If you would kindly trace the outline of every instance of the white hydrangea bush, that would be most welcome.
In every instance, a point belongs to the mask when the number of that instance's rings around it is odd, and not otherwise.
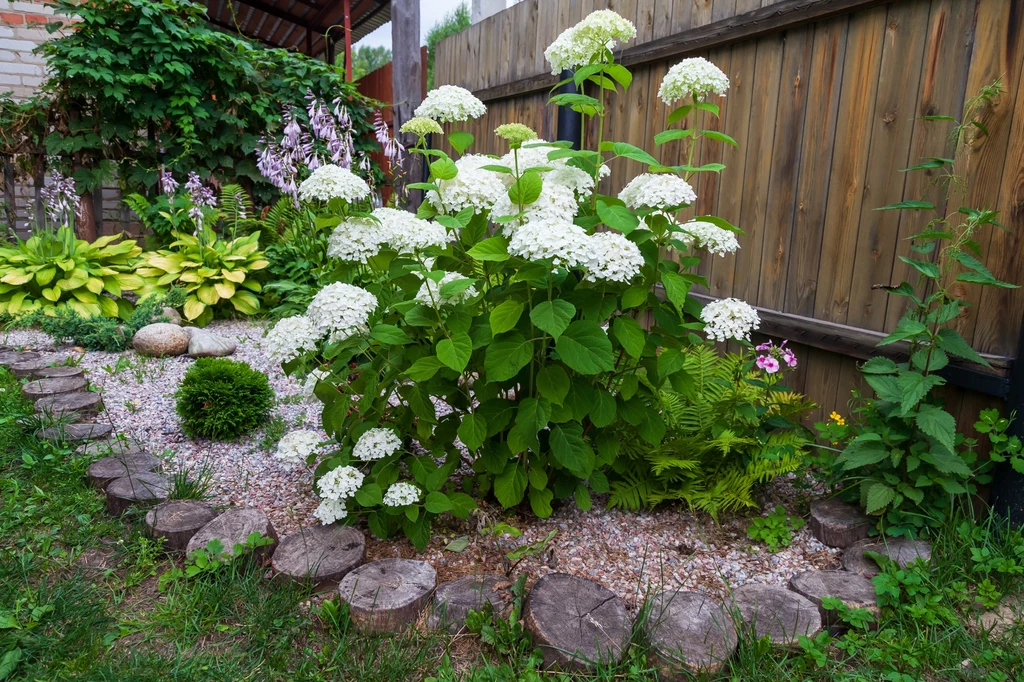
[[[464,122],[486,114],[486,106],[465,89],[445,85],[429,93],[408,127],[420,140],[408,152],[422,155],[429,170],[429,181],[412,186],[425,194],[417,214],[393,206],[357,212],[322,198],[342,194],[341,182],[324,177],[306,191],[318,208],[318,223],[332,225],[331,253],[339,280],[317,294],[303,316],[283,320],[268,335],[268,347],[289,373],[305,378],[328,366],[330,381],[314,380],[316,396],[324,403],[322,421],[336,448],[315,468],[317,490],[323,501],[316,514],[325,523],[365,518],[372,532],[384,538],[403,531],[417,548],[426,547],[433,521],[441,513],[467,519],[478,496],[489,496],[508,509],[526,502],[537,516],[550,516],[555,500],[569,500],[587,510],[593,493],[607,494],[621,442],[639,442],[656,449],[667,435],[658,392],[690,385],[678,352],[688,345],[726,339],[747,340],[758,323],[756,311],[740,301],[721,301],[702,309],[690,289],[708,284],[695,270],[704,256],[732,254],[739,246],[740,229],[715,216],[678,217],[697,202],[697,173],[721,171],[719,166],[693,167],[693,145],[732,143],[723,133],[708,135],[700,119],[718,114],[712,98],[728,90],[728,78],[709,63],[688,60],[670,71],[660,91],[667,102],[685,102],[669,116],[669,129],[655,137],[655,145],[682,140],[687,164],[667,167],[642,148],[604,138],[604,114],[630,83],[629,71],[614,61],[613,49],[636,36],[632,23],[603,9],[561,35],[545,53],[555,73],[574,68],[578,84],[589,82],[600,96],[555,94],[551,103],[579,111],[602,140],[596,149],[572,149],[570,143],[546,141],[520,122],[505,123],[494,131],[509,151],[499,157],[469,153],[474,136],[450,126],[446,139],[456,155],[427,147],[429,137],[438,143],[442,124]],[[612,165],[628,162],[646,167],[615,196],[602,187]],[[472,477],[456,476],[467,465]]]

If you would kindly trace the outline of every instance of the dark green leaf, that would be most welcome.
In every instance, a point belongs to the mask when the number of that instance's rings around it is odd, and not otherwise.
[[[453,505],[447,495],[438,491],[428,492],[425,499],[424,506],[427,511],[434,514],[438,514],[452,510]]]
[[[551,429],[550,446],[555,460],[566,469],[579,478],[586,479],[591,475],[595,462],[596,457],[590,446],[578,435],[557,424]]]
[[[884,210],[934,210],[934,205],[929,202],[921,200],[909,200],[888,205],[874,209],[879,211]]]
[[[569,391],[570,383],[568,375],[560,365],[548,364],[541,369],[537,376],[537,388],[540,394],[556,405],[561,405]]]
[[[487,423],[483,416],[477,413],[470,413],[462,416],[462,420],[457,432],[460,439],[471,452],[478,450],[483,444],[487,436]]]
[[[437,343],[437,356],[445,365],[458,372],[462,372],[466,367],[472,354],[472,341],[467,333],[452,333],[450,339],[443,339]]]
[[[513,378],[521,369],[529,363],[533,355],[533,344],[518,333],[513,332],[496,337],[485,353],[485,369],[488,382],[503,381]]]
[[[569,302],[563,299],[555,299],[551,301],[544,301],[536,305],[530,313],[530,318],[535,326],[548,333],[557,340],[569,325],[576,313],[576,308]]]
[[[643,329],[633,318],[625,316],[619,316],[615,318],[612,327],[613,333],[626,352],[633,358],[640,358],[643,352],[646,342],[646,335]]]
[[[467,251],[467,254],[476,260],[481,261],[502,262],[508,260],[510,256],[507,251],[508,243],[506,239],[499,235],[482,240]]]
[[[595,374],[614,370],[614,358],[611,342],[606,333],[595,322],[585,321],[576,321],[571,324],[557,340],[556,349],[563,362],[571,368],[583,374]]]
[[[474,137],[471,133],[463,131],[454,131],[448,135],[449,144],[461,155],[474,143]]]
[[[523,302],[511,300],[507,300],[492,309],[490,316],[490,327],[493,334],[497,335],[513,329],[518,321],[524,308]]]

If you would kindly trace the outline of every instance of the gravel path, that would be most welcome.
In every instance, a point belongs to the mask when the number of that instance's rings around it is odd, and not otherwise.
[[[746,539],[744,518],[723,518],[720,523],[675,508],[646,513],[628,513],[603,509],[604,499],[596,495],[594,509],[583,513],[572,504],[557,508],[551,518],[543,520],[485,505],[471,522],[443,518],[422,557],[436,566],[441,581],[467,574],[502,571],[502,553],[519,544],[542,540],[552,529],[559,531],[544,554],[522,561],[516,572],[527,570],[533,580],[550,571],[566,572],[601,582],[634,604],[646,588],[691,589],[716,593],[751,582],[784,585],[795,572],[838,565],[839,551],[822,546],[803,528],[790,547],[774,554]],[[207,329],[240,342],[234,358],[266,373],[279,398],[270,425],[271,437],[262,432],[230,443],[191,440],[182,433],[172,397],[192,360],[186,356],[162,359],[144,358],[131,351],[123,353],[87,352],[81,360],[91,382],[103,391],[106,410],[100,418],[159,455],[165,453],[173,468],[208,469],[212,476],[212,494],[217,504],[264,508],[281,535],[318,522],[311,515],[318,503],[312,488],[312,472],[284,464],[274,459],[273,427],[319,429],[319,403],[302,398],[298,383],[270,364],[260,348],[265,326],[260,322],[216,321]],[[77,355],[71,347],[54,348],[51,339],[38,331],[19,330],[0,335],[0,343],[52,353],[48,360]],[[781,503],[798,514],[807,511],[799,492],[785,479],[769,489],[765,509]],[[380,542],[369,537],[368,559],[415,555],[405,538]],[[523,537],[498,543],[477,534],[477,527],[498,519],[523,530]],[[471,544],[460,554],[443,549],[451,540],[464,536]]]

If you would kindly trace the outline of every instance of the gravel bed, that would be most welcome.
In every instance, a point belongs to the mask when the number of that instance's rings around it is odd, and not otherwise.
[[[557,508],[552,518],[542,520],[485,504],[469,522],[444,518],[437,524],[430,546],[419,557],[436,565],[440,582],[473,573],[502,571],[502,554],[518,544],[542,540],[552,529],[559,531],[544,554],[524,560],[515,571],[529,573],[532,581],[554,570],[600,581],[635,606],[647,589],[690,589],[718,594],[747,583],[785,585],[796,572],[838,566],[839,551],[823,546],[804,528],[797,533],[791,546],[773,554],[746,538],[744,517],[713,519],[671,508],[637,514],[604,509],[602,496],[595,496],[593,509],[584,513],[571,504]],[[160,359],[144,358],[129,350],[124,353],[88,352],[79,361],[93,385],[102,390],[106,411],[98,418],[157,454],[166,454],[169,468],[207,469],[212,477],[211,493],[215,504],[263,508],[281,536],[318,523],[311,514],[318,504],[309,470],[289,466],[273,458],[274,444],[261,432],[230,443],[191,440],[182,433],[172,397],[192,360],[186,356]],[[266,323],[242,321],[215,321],[207,330],[239,341],[238,349],[232,357],[266,373],[279,398],[271,419],[292,428],[319,428],[319,403],[302,397],[298,383],[270,364],[260,347]],[[55,348],[48,336],[33,330],[19,330],[0,335],[0,343],[47,352],[47,360],[79,355],[70,347]],[[804,494],[784,478],[766,491],[765,510],[781,503],[795,513],[806,513]],[[368,537],[368,559],[415,556],[415,551],[403,537],[381,542]],[[523,531],[522,537],[496,543],[476,531],[499,518]],[[471,542],[461,554],[445,550],[447,543],[465,535]]]

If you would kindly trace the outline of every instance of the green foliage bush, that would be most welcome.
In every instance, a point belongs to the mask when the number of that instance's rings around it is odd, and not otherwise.
[[[659,395],[668,428],[666,439],[657,447],[623,437],[619,456],[612,465],[610,506],[633,510],[652,507],[667,501],[682,501],[717,518],[718,512],[759,507],[754,495],[756,486],[800,468],[814,436],[799,423],[814,406],[800,395],[779,386],[775,378],[756,369],[750,353],[721,355],[712,347],[697,345],[683,350],[683,369],[691,380],[682,391],[664,390]]]
[[[252,432],[265,422],[273,405],[274,393],[265,374],[251,368],[245,363],[223,358],[200,358],[187,372],[176,394],[176,407],[184,432],[190,436],[222,440],[233,439]]]

